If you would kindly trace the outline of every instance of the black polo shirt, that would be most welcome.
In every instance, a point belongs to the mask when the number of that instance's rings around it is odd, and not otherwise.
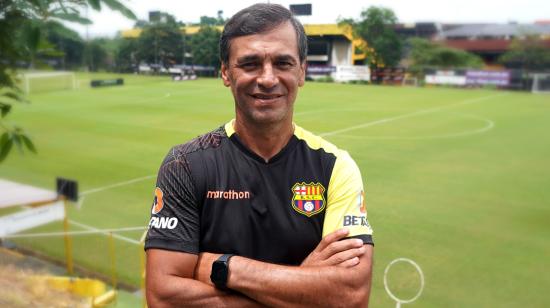
[[[317,245],[324,236],[342,227],[350,228],[349,236],[359,238],[368,244],[372,244],[372,229],[368,223],[361,177],[358,167],[347,152],[338,149],[330,143],[297,126],[288,144],[268,162],[249,150],[236,136],[232,121],[224,126],[184,144],[172,148],[160,167],[146,242],[145,249],[155,248],[192,253],[206,252],[219,253],[230,253],[266,262],[295,265],[300,264]]]

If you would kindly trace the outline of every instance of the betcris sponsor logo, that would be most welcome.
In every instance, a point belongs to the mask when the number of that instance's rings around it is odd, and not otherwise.
[[[152,217],[149,224],[149,228],[164,229],[173,229],[177,226],[178,222],[177,218],[173,217]]]
[[[362,226],[370,228],[370,225],[368,221],[366,216],[365,216],[345,215],[343,221],[343,226]]]

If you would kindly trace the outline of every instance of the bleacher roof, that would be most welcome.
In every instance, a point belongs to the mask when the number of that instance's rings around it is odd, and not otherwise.
[[[351,26],[340,26],[336,24],[305,24],[304,27],[306,34],[310,36],[336,35],[340,35],[345,37],[352,41],[353,39],[351,30]],[[134,29],[122,30],[121,33],[122,37],[129,38],[134,38],[138,37],[141,33],[142,29],[138,28],[132,28]],[[195,34],[200,30],[200,26],[186,26],[181,28],[183,33],[190,34]],[[223,31],[223,26],[215,26],[219,31]]]
[[[367,49],[367,43],[363,40],[359,38],[353,38],[352,30],[351,26],[340,26],[337,24],[305,24],[304,29],[307,36],[340,36],[344,37],[351,42],[354,50],[358,50],[361,52],[352,54],[352,61],[366,59],[366,55],[363,51]],[[142,29],[138,28],[126,30],[121,31],[121,36],[125,38],[136,38],[140,36]],[[191,34],[195,34],[200,30],[200,26],[186,26],[181,28],[182,33]],[[223,26],[216,26],[217,30],[223,31]]]
[[[51,202],[57,200],[58,196],[56,192],[28,185],[6,180],[0,178],[0,208],[4,208],[21,205],[27,205]]]

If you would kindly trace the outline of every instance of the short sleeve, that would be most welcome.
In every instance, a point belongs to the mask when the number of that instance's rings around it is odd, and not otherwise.
[[[182,155],[176,156],[174,148],[168,153],[159,170],[157,180],[151,211],[151,218],[149,222],[147,235],[145,243],[145,249],[155,248],[175,251],[179,251],[196,254],[199,252],[199,228],[200,216],[195,194],[195,185],[193,181],[187,160]]]
[[[348,228],[350,232],[349,237],[362,239],[365,244],[373,244],[372,235],[373,231],[367,218],[366,206],[362,180],[359,168],[346,151],[340,151],[337,156],[331,177],[329,183],[327,195],[327,207],[323,227],[323,237],[332,232],[342,228]]]

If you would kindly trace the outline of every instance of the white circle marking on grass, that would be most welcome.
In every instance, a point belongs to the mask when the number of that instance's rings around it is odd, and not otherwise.
[[[413,112],[399,115],[393,117],[385,118],[348,127],[332,131],[321,133],[317,135],[323,137],[335,135],[339,135],[343,133],[384,123],[417,116],[424,114],[437,112],[445,109],[457,107],[481,102],[487,100],[508,95],[507,92],[503,94],[491,95],[469,99],[464,100],[456,103],[430,108],[418,110]]]
[[[397,258],[388,264],[384,272],[384,286],[386,291],[391,298],[397,302],[396,307],[399,308],[403,304],[410,303],[418,299],[422,292],[424,288],[425,281],[424,280],[424,275],[420,267],[417,263],[410,259],[406,258]],[[392,293],[388,286],[387,277],[389,270],[392,266],[399,262],[405,262],[410,264],[414,266],[416,270],[420,275],[420,282],[421,282],[419,290],[415,296],[409,299],[400,299]]]
[[[477,134],[481,134],[486,132],[494,128],[495,122],[489,119],[475,115],[468,114],[462,113],[454,113],[460,115],[464,117],[475,119],[485,123],[483,127],[475,129],[467,130],[460,132],[447,134],[435,135],[418,136],[414,137],[398,136],[371,136],[343,135],[341,134],[337,137],[352,139],[364,139],[387,140],[415,140],[438,139],[445,139],[468,136]]]

